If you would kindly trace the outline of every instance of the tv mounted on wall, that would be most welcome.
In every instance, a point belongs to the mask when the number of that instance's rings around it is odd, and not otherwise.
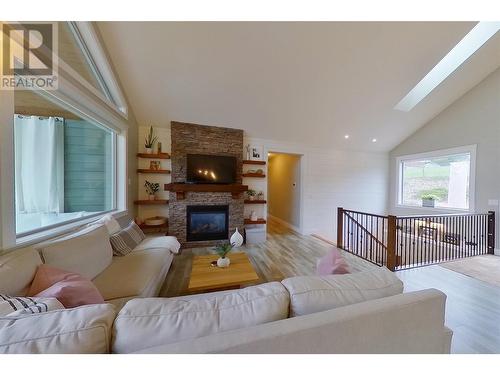
[[[231,184],[236,182],[236,157],[226,156],[207,155],[187,154],[187,183],[200,184]]]

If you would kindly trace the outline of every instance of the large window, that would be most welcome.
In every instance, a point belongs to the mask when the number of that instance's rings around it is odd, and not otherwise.
[[[16,235],[24,235],[45,228],[115,209],[114,188],[115,181],[114,166],[114,133],[85,120],[72,116],[68,118],[57,116],[22,115],[16,114],[14,121],[15,159],[15,185]]]
[[[475,145],[415,155],[411,155],[398,158],[399,177],[398,182],[398,205],[404,206],[464,210],[469,210],[473,209],[474,186]]]
[[[43,90],[18,87],[13,91],[0,91],[0,133],[1,137],[0,158],[2,165],[0,172],[0,251],[28,245],[69,231],[109,211],[119,215],[127,209],[127,160],[126,156],[128,123],[126,119],[127,110],[124,98],[92,24],[85,21],[67,24],[60,24],[58,59],[56,59],[58,90]],[[13,49],[13,58],[22,62],[27,51]],[[22,33],[22,38],[26,38],[32,33]]]

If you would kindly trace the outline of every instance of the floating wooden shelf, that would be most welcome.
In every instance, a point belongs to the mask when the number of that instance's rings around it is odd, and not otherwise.
[[[138,200],[134,201],[134,204],[139,205],[165,205],[169,203],[169,201],[167,200],[161,199],[158,199],[154,200]]]
[[[266,220],[264,219],[258,219],[254,221],[253,221],[249,219],[244,219],[244,223],[245,225],[258,224],[266,224]]]
[[[248,165],[266,165],[266,161],[254,160],[243,160],[243,164]]]
[[[265,174],[257,173],[243,173],[242,176],[245,177],[261,178],[265,178],[266,176]]]
[[[245,199],[244,202],[246,204],[266,204],[267,202],[267,200],[253,200]]]
[[[164,185],[164,190],[167,191],[175,192],[178,200],[185,199],[185,194],[188,192],[227,192],[231,193],[233,198],[237,199],[241,193],[248,190],[248,186],[239,184],[193,184],[171,183]]]
[[[169,170],[162,170],[144,169],[138,169],[137,172],[140,173],[157,174],[169,174],[172,172]]]
[[[152,154],[142,153],[137,153],[137,157],[141,158],[154,159],[170,159],[170,155],[167,153]]]

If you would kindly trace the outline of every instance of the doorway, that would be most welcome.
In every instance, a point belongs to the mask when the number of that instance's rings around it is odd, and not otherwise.
[[[268,219],[270,223],[280,225],[299,233],[301,232],[301,193],[302,189],[301,182],[301,161],[302,155],[276,152],[268,152],[268,177],[267,182],[268,202],[267,206],[268,212]]]

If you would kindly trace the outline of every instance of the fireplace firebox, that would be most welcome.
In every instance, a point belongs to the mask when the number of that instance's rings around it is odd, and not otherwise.
[[[229,205],[195,205],[193,206],[187,206],[187,228],[186,237],[187,241],[197,241],[220,240],[228,239],[229,225],[228,227],[229,215]]]

